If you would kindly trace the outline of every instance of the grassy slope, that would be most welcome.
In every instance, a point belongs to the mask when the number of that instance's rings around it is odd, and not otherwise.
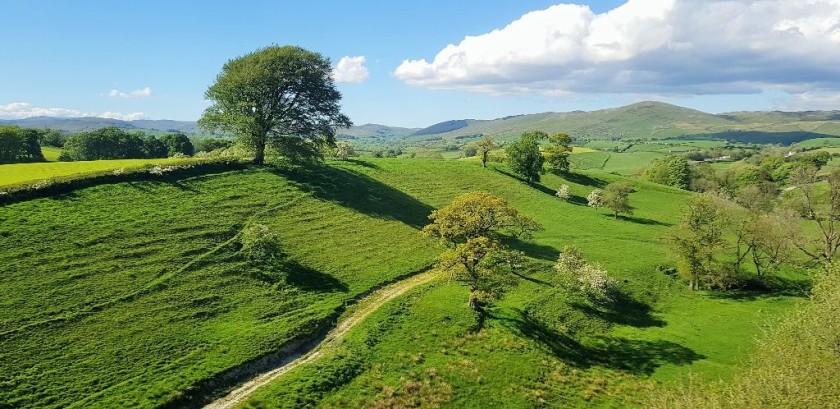
[[[151,164],[164,164],[184,161],[184,159],[170,158],[172,159],[136,159],[66,162],[49,162],[0,165],[0,187],[26,182],[31,182],[49,178],[82,174],[125,168],[140,167]]]
[[[54,162],[58,161],[58,159],[61,153],[61,148],[54,147],[50,146],[42,146],[41,150],[46,160],[50,162]]]
[[[315,325],[345,301],[379,283],[427,265],[437,250],[416,232],[431,207],[361,174],[335,167],[320,174],[277,175],[265,170],[234,172],[173,183],[141,182],[105,185],[78,191],[65,198],[33,200],[0,208],[0,264],[5,268],[0,280],[0,384],[0,402],[14,406],[56,407],[73,406],[152,406],[170,401],[197,381],[275,349],[294,336],[311,331]],[[232,238],[249,219],[274,226],[293,262],[274,271],[252,271],[237,258],[235,245],[219,246]]]
[[[484,189],[506,198],[519,210],[536,218],[547,228],[532,243],[515,245],[540,262],[531,280],[524,280],[495,308],[484,332],[471,333],[475,318],[465,306],[467,290],[454,283],[440,284],[389,306],[351,334],[342,350],[311,366],[298,368],[254,395],[247,407],[294,407],[312,403],[332,407],[365,406],[384,407],[447,403],[452,407],[504,407],[605,405],[620,407],[627,404],[639,404],[657,383],[682,380],[690,370],[709,378],[727,378],[759,334],[761,324],[793,306],[794,299],[769,297],[756,300],[737,300],[686,293],[681,284],[653,270],[668,258],[659,237],[675,219],[685,192],[640,182],[630,200],[637,209],[633,217],[617,221],[584,205],[584,196],[592,189],[616,177],[592,172],[569,181],[548,174],[539,190],[514,181],[504,174],[489,169],[482,174],[453,162],[440,162],[433,167],[417,167],[408,162],[380,162],[386,172],[377,177],[436,207],[464,191]],[[609,316],[614,328],[596,336],[576,338],[527,321],[520,312],[549,277],[549,265],[557,256],[557,249],[570,243],[579,246],[587,258],[601,263],[618,279],[624,291],[660,307],[656,313],[639,307]],[[552,196],[554,186],[570,182],[574,196],[572,203],[563,203]],[[566,307],[587,326],[586,314]]]

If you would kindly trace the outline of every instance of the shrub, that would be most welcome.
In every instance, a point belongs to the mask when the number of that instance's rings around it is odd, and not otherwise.
[[[570,188],[568,185],[564,184],[557,189],[556,196],[561,199],[566,200],[567,200],[571,198],[571,193]]]
[[[243,229],[241,235],[241,241],[242,247],[240,251],[248,261],[256,263],[265,263],[273,260],[281,255],[281,250],[279,236],[271,230],[268,226],[261,224],[250,224]]]

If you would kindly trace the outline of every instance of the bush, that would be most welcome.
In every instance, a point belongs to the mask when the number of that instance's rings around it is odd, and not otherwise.
[[[557,189],[556,196],[561,199],[566,200],[567,200],[571,198],[571,193],[570,188],[568,185],[564,184]]]
[[[267,263],[272,261],[281,255],[281,249],[279,237],[276,233],[272,232],[268,226],[261,224],[250,224],[243,229],[241,235],[241,241],[242,247],[240,251],[247,260],[253,263]]]

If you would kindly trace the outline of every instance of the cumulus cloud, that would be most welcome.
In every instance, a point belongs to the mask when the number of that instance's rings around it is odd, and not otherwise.
[[[152,96],[152,91],[150,87],[144,87],[144,88],[136,90],[129,92],[124,92],[117,89],[111,89],[107,95],[110,97],[125,98],[144,98]]]
[[[105,112],[100,114],[92,113],[86,113],[75,109],[57,108],[48,108],[36,107],[29,103],[21,102],[14,102],[4,105],[0,105],[0,119],[20,119],[41,116],[69,118],[74,117],[96,117],[125,120],[137,120],[146,118],[143,112],[137,112],[126,114],[115,112]]]
[[[333,72],[333,77],[337,83],[361,83],[366,81],[369,77],[369,71],[365,64],[366,58],[363,56],[346,56],[341,58]]]
[[[446,46],[432,59],[405,60],[393,74],[408,84],[430,88],[467,90],[491,93],[541,92],[550,95],[564,95],[578,93],[650,93],[663,95],[752,93],[772,89],[803,95],[813,89],[840,90],[840,0],[629,0],[624,5],[597,15],[586,5],[560,4],[524,15],[505,27],[478,36],[468,36],[459,43]]]

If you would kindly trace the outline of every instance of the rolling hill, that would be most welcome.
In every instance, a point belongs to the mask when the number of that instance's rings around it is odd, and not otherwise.
[[[594,111],[552,112],[508,116],[491,120],[462,119],[445,121],[422,129],[398,127],[375,124],[366,124],[338,130],[339,137],[354,139],[370,138],[387,142],[409,143],[432,138],[446,140],[467,139],[487,135],[502,140],[509,140],[527,131],[540,130],[550,133],[564,132],[579,140],[628,139],[655,139],[690,136],[763,143],[778,141],[785,144],[827,136],[840,136],[840,111],[773,112],[735,112],[716,115],[660,102],[646,101],[621,107]],[[36,117],[19,120],[0,120],[0,124],[16,125],[24,127],[50,128],[73,132],[111,126],[129,129],[158,131],[178,131],[190,134],[202,134],[195,122],[185,121],[153,120],[124,121],[101,118],[60,118]]]
[[[464,192],[482,190],[499,196],[546,227],[527,243],[512,239],[511,246],[527,255],[526,269],[489,318],[485,330],[474,332],[475,316],[466,305],[467,288],[441,279],[386,304],[319,361],[297,368],[253,395],[252,407],[400,407],[397,397],[409,395],[446,407],[531,406],[640,405],[646,392],[660,387],[658,382],[685,380],[688,370],[706,378],[728,378],[754,343],[763,322],[792,308],[798,300],[788,296],[731,299],[686,292],[682,283],[656,269],[669,261],[661,237],[675,221],[687,192],[596,171],[571,174],[565,179],[548,174],[540,185],[530,186],[512,176],[507,166],[494,164],[487,169],[468,161],[383,159],[335,161],[309,168],[252,168],[195,177],[102,184],[59,196],[23,201],[0,207],[0,265],[4,266],[0,289],[0,407],[189,407],[225,392],[236,373],[254,371],[261,359],[326,330],[355,298],[428,267],[442,248],[419,232],[430,213]],[[523,310],[543,307],[533,300],[551,293],[552,265],[564,245],[578,245],[587,259],[601,263],[618,280],[624,299],[612,309],[596,308],[570,293],[550,300],[549,312],[562,314],[564,327],[545,327],[528,320]],[[634,216],[618,219],[584,205],[587,192],[619,179],[632,183]],[[283,256],[262,267],[250,264],[240,253],[242,229],[255,223],[265,225],[279,236]],[[557,200],[553,190],[562,183],[571,185],[573,200]]]

